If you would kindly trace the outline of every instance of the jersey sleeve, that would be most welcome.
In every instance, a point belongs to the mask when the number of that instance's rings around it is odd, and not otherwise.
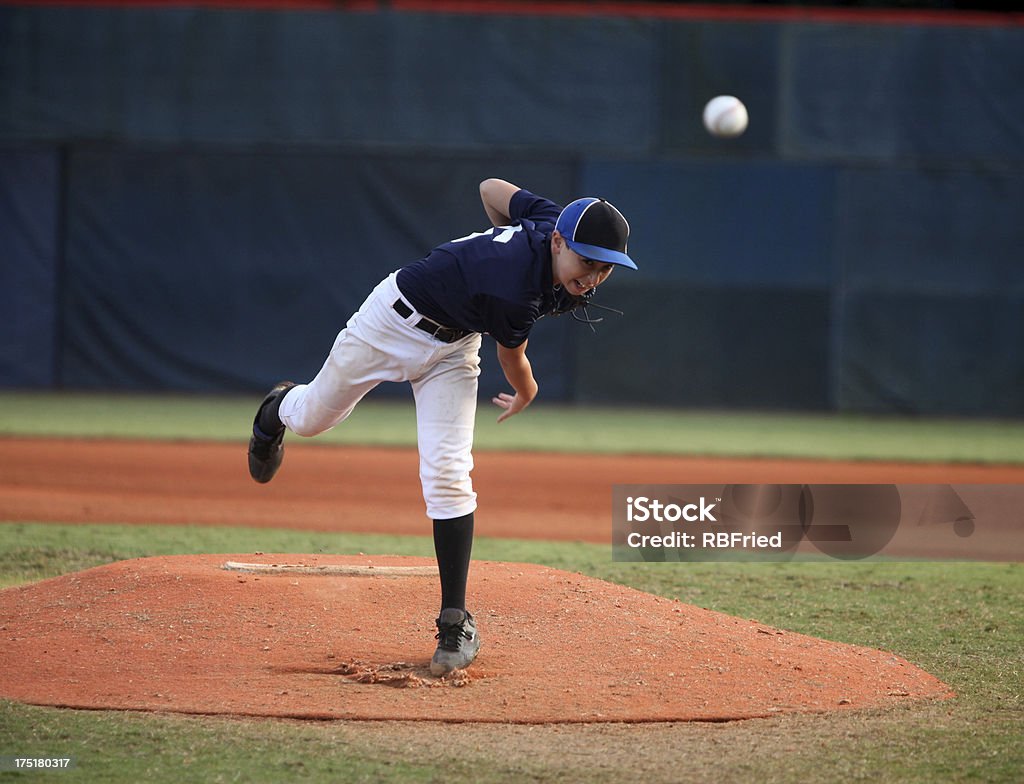
[[[511,198],[509,207],[510,217],[513,221],[528,219],[536,223],[555,223],[561,211],[560,207],[546,198],[538,196],[524,189],[520,189]]]

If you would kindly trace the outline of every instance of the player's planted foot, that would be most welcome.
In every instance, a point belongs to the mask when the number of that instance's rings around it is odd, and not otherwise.
[[[473,617],[468,611],[452,608],[444,608],[436,622],[438,633],[434,636],[439,642],[430,665],[431,673],[436,676],[443,676],[455,670],[467,667],[476,657],[480,647],[480,642]]]
[[[283,460],[283,442],[285,427],[278,417],[277,412],[282,398],[295,384],[287,380],[276,385],[262,401],[254,419],[252,436],[249,443],[248,459],[250,476],[257,482],[263,483],[269,482],[277,472]]]

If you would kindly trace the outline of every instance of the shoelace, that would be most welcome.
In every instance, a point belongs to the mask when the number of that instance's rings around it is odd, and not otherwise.
[[[461,638],[468,640],[472,639],[473,635],[465,629],[465,619],[461,622],[440,627],[434,638],[438,640],[441,647],[448,650],[458,650],[461,644]]]

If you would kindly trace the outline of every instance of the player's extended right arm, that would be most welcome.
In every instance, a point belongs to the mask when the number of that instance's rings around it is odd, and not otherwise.
[[[493,226],[508,226],[511,222],[509,211],[511,198],[521,187],[500,179],[491,178],[481,182],[479,187],[481,200],[487,215]]]
[[[497,348],[498,359],[507,380],[515,391],[514,396],[502,392],[491,401],[505,411],[497,418],[499,423],[523,410],[537,396],[538,386],[532,373],[532,369],[525,352],[527,343],[525,342],[514,348],[508,348],[499,344]]]

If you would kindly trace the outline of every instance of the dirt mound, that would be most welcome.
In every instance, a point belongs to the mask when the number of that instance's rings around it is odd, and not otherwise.
[[[125,561],[0,592],[0,658],[4,663],[1,697],[38,705],[322,719],[374,719],[533,723],[564,722],[722,720],[882,706],[907,700],[953,696],[947,685],[891,653],[817,639],[664,599],[585,576],[533,565],[474,561],[471,573],[475,610],[484,646],[474,666],[443,680],[429,675],[437,580],[431,559],[366,556],[249,555],[159,557]],[[228,561],[305,567],[301,570],[235,571],[223,567]]]

